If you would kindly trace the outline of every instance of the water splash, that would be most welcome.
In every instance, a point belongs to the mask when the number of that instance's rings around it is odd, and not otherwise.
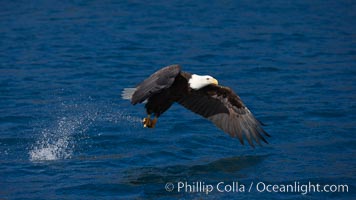
[[[80,139],[86,138],[90,137],[86,133],[90,127],[106,122],[112,123],[114,125],[126,124],[129,123],[131,127],[135,128],[140,124],[141,120],[140,118],[132,116],[118,107],[106,104],[105,106],[101,105],[96,105],[91,103],[79,104],[73,104],[67,105],[62,103],[60,111],[54,115],[61,116],[51,125],[47,125],[47,128],[43,128],[40,132],[40,136],[31,148],[29,152],[30,161],[34,162],[39,161],[47,161],[65,159],[70,159],[72,156]]]
[[[134,128],[141,127],[142,119],[138,117],[134,116],[131,115],[121,111],[122,112],[110,113],[106,113],[100,117],[101,120],[110,122],[115,124],[128,123],[130,124],[130,127]]]
[[[40,132],[40,136],[39,137],[29,152],[30,160],[33,161],[48,161],[53,160],[66,159],[70,158],[73,154],[76,144],[76,140],[78,140],[78,135],[83,135],[89,128],[96,119],[99,113],[94,109],[92,105],[86,104],[66,103],[62,102],[60,106],[53,109],[54,111],[53,115],[58,117],[54,119],[54,123],[46,124],[44,126]]]
[[[71,157],[73,150],[75,146],[75,142],[73,142],[73,134],[77,131],[82,132],[85,128],[83,130],[83,119],[79,118],[72,118],[62,117],[56,122],[56,126],[52,129],[44,129],[41,133],[41,138],[35,144],[30,152],[30,160],[33,161],[56,160],[61,159],[67,159]]]

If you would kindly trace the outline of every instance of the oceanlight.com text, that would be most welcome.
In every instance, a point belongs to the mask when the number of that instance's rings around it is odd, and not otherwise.
[[[279,184],[267,183],[262,181],[256,182],[251,182],[247,184],[242,183],[237,181],[235,182],[226,182],[222,181],[214,184],[201,181],[188,182],[186,181],[180,181],[175,183],[171,182],[166,183],[165,187],[166,191],[171,192],[175,191],[179,193],[203,193],[208,194],[212,192],[225,193],[235,193],[254,192],[265,193],[263,192],[272,193],[298,193],[302,195],[305,195],[309,193],[345,193],[349,191],[348,184],[322,184],[310,182],[303,183],[298,181],[291,182],[290,184]]]

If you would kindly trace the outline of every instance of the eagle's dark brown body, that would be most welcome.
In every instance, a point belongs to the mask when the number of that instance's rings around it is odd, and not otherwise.
[[[171,87],[164,89],[159,93],[153,94],[149,99],[148,97],[148,101],[145,106],[148,115],[149,114],[153,114],[157,117],[158,117],[168,109],[169,109],[172,104],[176,102],[179,102],[183,97],[188,95],[191,91],[190,92],[191,89],[189,88],[187,83],[190,77],[190,75],[186,73],[179,73],[176,77]]]

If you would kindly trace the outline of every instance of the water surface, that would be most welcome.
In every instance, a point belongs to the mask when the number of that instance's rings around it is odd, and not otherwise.
[[[355,3],[351,1],[300,1],[296,2],[276,1],[266,2],[262,1],[169,1],[142,2],[88,1],[16,1],[0,2],[0,199],[237,199],[350,199],[355,195],[356,97]],[[163,115],[154,130],[143,129],[140,121],[145,114],[143,106],[131,106],[129,102],[119,99],[122,88],[134,86],[157,69],[175,63],[181,64],[186,71],[199,74],[209,74],[217,78],[220,84],[229,86],[237,92],[257,118],[267,124],[265,128],[272,136],[269,140],[270,144],[255,148],[241,145],[204,119],[176,105]],[[238,182],[247,185],[260,182],[282,185],[295,183],[348,184],[348,193],[310,193],[303,196],[300,192],[274,193],[253,191],[239,193],[214,191],[208,195],[202,192],[189,193],[165,190],[165,183],[170,182],[175,184],[180,181],[194,182],[201,181],[210,184]]]

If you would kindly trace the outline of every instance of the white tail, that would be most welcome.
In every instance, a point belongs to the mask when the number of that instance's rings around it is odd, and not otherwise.
[[[133,94],[136,90],[136,88],[124,88],[124,89],[121,94],[122,99],[131,100]]]

